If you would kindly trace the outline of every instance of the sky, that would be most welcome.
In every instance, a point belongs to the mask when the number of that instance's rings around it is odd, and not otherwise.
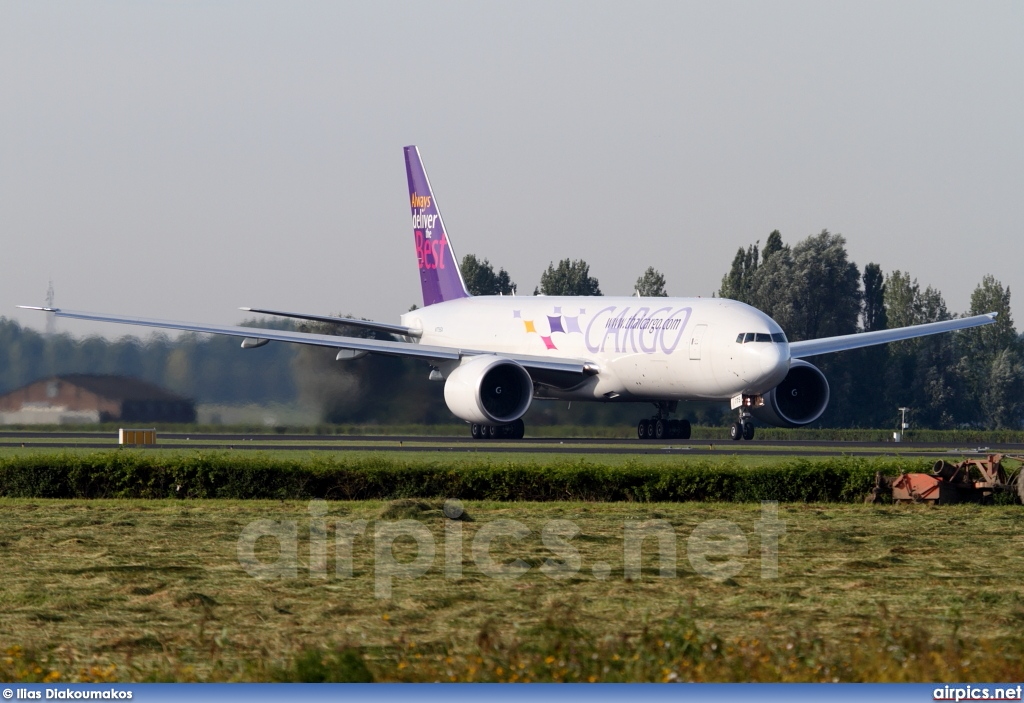
[[[51,279],[57,307],[216,323],[243,320],[239,306],[354,315],[391,322],[420,299],[402,146],[418,144],[456,254],[472,253],[506,269],[524,294],[532,291],[549,262],[584,258],[605,294],[629,294],[648,265],[664,273],[670,295],[712,295],[736,252],[778,228],[789,244],[826,229],[845,235],[852,261],[905,271],[942,291],[951,312],[965,312],[972,289],[989,273],[1013,290],[1015,321],[1023,316],[1024,270],[1020,248],[1024,195],[1024,3],[1014,2],[387,2],[0,2],[0,315],[42,330],[46,316],[16,309],[17,304],[42,305]],[[79,334],[149,334],[134,328],[60,320],[57,329]]]

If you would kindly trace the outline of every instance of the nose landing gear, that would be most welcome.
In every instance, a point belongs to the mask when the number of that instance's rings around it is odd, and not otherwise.
[[[739,420],[730,427],[730,438],[735,441],[744,440],[751,440],[754,438],[755,430],[752,420],[752,416],[748,413],[741,412]]]
[[[689,439],[691,435],[691,427],[688,421],[668,418],[668,416],[676,410],[677,402],[660,402],[655,404],[658,410],[656,415],[649,419],[640,419],[637,428],[637,435],[640,440],[651,439],[661,440],[666,439]]]

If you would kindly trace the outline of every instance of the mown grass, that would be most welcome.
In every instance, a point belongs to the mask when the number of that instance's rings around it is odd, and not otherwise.
[[[1024,513],[1020,506],[893,506],[782,504],[777,578],[762,578],[760,504],[520,503],[464,502],[469,521],[445,520],[439,501],[378,502],[0,499],[0,678],[7,680],[191,680],[572,681],[937,681],[1020,680],[1024,675]],[[410,518],[430,532],[437,549],[432,568],[417,579],[394,579],[391,598],[377,598],[373,534],[383,523]],[[253,579],[239,563],[238,541],[244,527],[257,519],[296,522],[298,563],[294,577]],[[728,579],[702,577],[688,559],[694,529],[710,519],[735,523],[748,544],[730,557],[742,568]],[[653,539],[645,544],[640,577],[627,580],[623,553],[625,528],[647,520],[666,520],[676,537],[675,577],[664,577]],[[474,560],[473,538],[501,519],[521,521],[531,532],[519,539],[500,537],[489,550],[502,563],[521,558],[529,570],[517,579],[494,579]],[[543,542],[543,527],[556,519],[570,520],[580,531],[569,543],[579,552],[580,569],[553,579],[540,570],[546,559],[566,560]],[[335,525],[367,519],[365,537],[353,541],[353,577],[336,574]],[[462,533],[461,579],[445,577],[445,547],[458,525]],[[310,571],[310,539],[326,541],[326,572]],[[256,543],[258,558],[269,564],[280,554],[276,542],[265,537]],[[407,562],[416,554],[415,543],[402,537],[393,543],[396,560]],[[326,509],[326,533],[310,521]]]

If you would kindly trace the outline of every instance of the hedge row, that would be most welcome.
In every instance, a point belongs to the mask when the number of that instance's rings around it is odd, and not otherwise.
[[[280,459],[257,454],[244,456],[213,452],[162,456],[141,452],[115,451],[84,454],[20,455],[0,459],[0,496],[40,498],[119,498],[330,499],[339,500],[416,498],[453,498],[502,501],[712,501],[857,502],[872,488],[876,471],[886,474],[929,470],[928,460],[872,459],[842,457],[819,459],[787,459],[766,467],[750,468],[702,461],[668,462],[658,465],[628,464],[613,467],[581,460],[540,464],[528,461],[495,462],[474,459],[452,462],[406,462],[388,457],[353,459],[313,456],[306,459]]]

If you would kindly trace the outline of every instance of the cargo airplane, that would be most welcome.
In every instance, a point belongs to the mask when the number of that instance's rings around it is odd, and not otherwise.
[[[733,439],[753,439],[753,419],[775,426],[796,427],[815,422],[829,405],[829,385],[823,373],[805,358],[988,324],[995,320],[995,313],[902,328],[791,342],[774,319],[745,303],[719,298],[522,296],[470,296],[416,146],[404,148],[415,246],[424,306],[403,314],[398,324],[253,308],[241,308],[255,313],[326,322],[370,330],[390,338],[370,339],[234,326],[181,322],[36,307],[59,317],[237,336],[245,349],[275,341],[337,348],[337,360],[353,359],[372,353],[423,359],[430,367],[429,378],[444,383],[444,400],[454,415],[470,424],[473,438],[521,438],[525,430],[522,418],[534,399],[653,403],[656,411],[638,422],[637,433],[641,439],[690,438],[690,423],[673,417],[680,401],[729,401],[738,418],[729,431]]]

